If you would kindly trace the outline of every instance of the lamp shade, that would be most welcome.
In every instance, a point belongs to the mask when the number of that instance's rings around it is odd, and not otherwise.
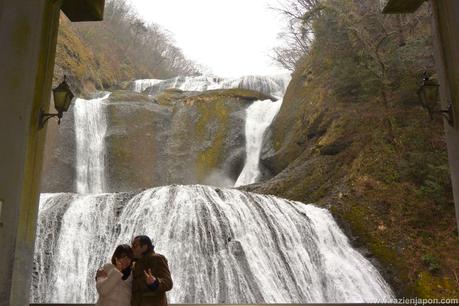
[[[54,99],[55,109],[60,113],[66,112],[70,106],[72,100],[74,96],[67,83],[66,82],[65,78],[64,81],[57,87],[53,89],[53,95]]]

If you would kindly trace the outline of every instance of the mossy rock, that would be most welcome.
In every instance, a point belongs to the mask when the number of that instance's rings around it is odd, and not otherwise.
[[[445,277],[433,276],[430,272],[426,271],[421,271],[418,275],[415,286],[417,296],[421,297],[425,299],[432,299],[437,298],[441,295],[441,298],[458,298],[456,288],[454,281],[449,278]]]
[[[260,92],[246,89],[236,88],[231,88],[233,89],[228,89],[208,90],[197,96],[203,98],[203,99],[208,98],[214,98],[218,97],[223,98],[233,98],[245,100],[250,102],[260,100],[267,100],[276,101],[275,98],[264,94]]]
[[[350,146],[352,142],[345,139],[339,139],[334,142],[320,148],[320,154],[323,155],[336,155],[340,153]]]
[[[152,102],[155,100],[154,99],[144,94],[126,90],[117,90],[113,92],[112,92],[109,98],[111,102],[125,102],[129,101],[138,102]]]
[[[209,174],[211,170],[217,167],[222,160],[224,151],[225,139],[227,137],[230,130],[229,121],[229,113],[230,109],[225,104],[225,98],[221,97],[212,101],[212,103],[196,103],[199,114],[199,118],[195,125],[195,141],[203,143],[208,137],[212,143],[203,151],[199,152],[196,162],[196,171],[198,180],[202,182]],[[216,131],[210,135],[209,134],[210,125],[216,125]]]
[[[156,102],[161,105],[172,105],[184,98],[185,98],[191,94],[178,89],[168,89],[166,90],[165,90],[159,95],[155,97]]]

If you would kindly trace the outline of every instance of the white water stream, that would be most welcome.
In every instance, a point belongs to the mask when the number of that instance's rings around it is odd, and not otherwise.
[[[265,131],[271,124],[274,118],[278,112],[282,104],[282,99],[275,102],[269,100],[263,101],[255,101],[247,110],[245,133],[246,137],[246,160],[245,165],[235,184],[235,187],[251,184],[257,182],[260,175],[260,166],[259,168],[260,157]]]
[[[104,107],[104,100],[108,98],[110,94],[107,94],[100,98],[90,100],[78,99],[75,100],[74,113],[75,123],[76,145],[77,155],[76,153],[77,181],[76,179],[77,192],[82,194],[95,193],[100,193],[105,191],[105,147],[104,138],[107,127],[106,113]]]
[[[270,196],[258,195],[235,190],[196,185],[158,187],[133,195],[119,194],[86,195],[64,194],[42,195],[38,226],[37,249],[34,262],[40,263],[40,273],[35,273],[32,289],[32,301],[39,303],[93,303],[96,298],[94,275],[96,269],[109,259],[117,244],[130,242],[135,235],[146,234],[152,238],[158,252],[167,257],[175,287],[168,293],[169,303],[265,303],[356,302],[387,300],[393,296],[392,291],[375,268],[361,255],[353,249],[327,210]]]

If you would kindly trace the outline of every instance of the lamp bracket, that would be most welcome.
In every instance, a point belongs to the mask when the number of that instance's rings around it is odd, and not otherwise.
[[[40,109],[39,118],[39,129],[42,129],[45,125],[48,120],[53,117],[58,117],[58,125],[60,125],[60,123],[62,116],[62,112],[60,112],[53,114],[45,113],[43,109]]]

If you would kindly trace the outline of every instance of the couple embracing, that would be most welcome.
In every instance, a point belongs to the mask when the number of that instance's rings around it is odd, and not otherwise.
[[[148,236],[136,236],[132,242],[132,247],[126,244],[117,246],[113,255],[110,263],[105,264],[102,269],[98,270],[96,276],[96,287],[99,294],[99,298],[96,306],[168,306],[165,292],[171,290],[173,285],[167,261],[163,255],[155,253],[151,240]]]

